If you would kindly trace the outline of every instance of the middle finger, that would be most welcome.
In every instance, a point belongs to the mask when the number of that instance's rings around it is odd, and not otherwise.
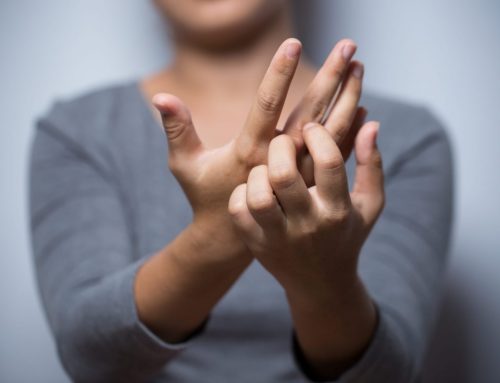
[[[311,83],[304,97],[287,122],[285,126],[284,131],[292,137],[296,143],[302,142],[302,127],[309,122],[321,122],[329,110],[346,72],[350,62],[357,49],[356,44],[351,40],[345,39],[338,42],[320,69]]]

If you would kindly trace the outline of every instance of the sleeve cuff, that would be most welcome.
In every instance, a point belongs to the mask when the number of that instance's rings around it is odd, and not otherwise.
[[[305,362],[296,338],[295,332],[293,332],[293,357],[296,365],[307,382],[344,383],[382,383],[391,382],[395,383],[404,382],[410,382],[411,368],[404,352],[404,348],[396,334],[393,319],[388,315],[378,306],[378,321],[375,333],[368,347],[364,352],[360,359],[350,368],[340,375],[337,379],[329,381],[317,380],[307,366]]]
[[[209,320],[210,316],[185,340],[181,342],[175,343],[166,342],[150,330],[139,318],[134,295],[134,285],[136,276],[139,269],[147,259],[147,257],[135,262],[124,270],[125,275],[122,280],[123,282],[121,290],[122,302],[126,302],[126,311],[124,318],[127,322],[124,327],[130,328],[130,338],[133,342],[133,346],[137,348],[143,353],[151,357],[170,358],[186,348],[198,338],[204,331]]]

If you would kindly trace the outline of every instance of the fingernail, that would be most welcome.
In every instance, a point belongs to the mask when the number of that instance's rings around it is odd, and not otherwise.
[[[359,79],[360,79],[363,77],[364,71],[364,66],[361,64],[357,64],[353,70],[352,72],[353,76]]]
[[[355,52],[356,48],[356,46],[351,43],[348,43],[343,47],[342,52],[343,56],[346,61],[349,61],[353,56]]]
[[[301,49],[301,45],[298,41],[294,41],[294,42],[289,43],[286,48],[286,56],[291,59],[295,59],[299,56]]]

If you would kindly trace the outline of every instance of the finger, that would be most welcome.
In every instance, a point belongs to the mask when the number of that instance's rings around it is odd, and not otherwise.
[[[364,124],[368,113],[366,109],[360,106],[357,110],[353,123],[347,134],[344,138],[340,147],[344,161],[345,163],[349,158],[351,153],[354,146],[355,139],[359,131]]]
[[[352,62],[349,67],[345,80],[342,85],[338,98],[334,105],[330,115],[326,121],[324,126],[338,145],[342,144],[343,140],[349,131],[355,118],[362,90],[362,81],[364,70],[363,64],[359,62]]]
[[[275,234],[282,233],[285,229],[285,217],[280,207],[277,199],[269,182],[268,169],[266,165],[260,165],[251,170],[248,178],[246,199],[249,210],[255,220],[263,229],[265,233]]]
[[[359,107],[352,125],[342,143],[340,146],[341,153],[345,164],[350,157],[354,144],[355,138],[360,129],[364,124],[368,111],[363,107]],[[304,179],[305,183],[309,187],[314,185],[314,177],[313,173],[314,169],[314,163],[309,153],[305,152],[303,156],[300,158],[299,165],[299,170]]]
[[[260,85],[254,102],[252,106],[243,130],[237,138],[240,150],[245,151],[253,151],[256,145],[265,142],[267,147],[268,142],[276,135],[276,128],[288,91],[291,82],[298,64],[301,51],[301,43],[296,39],[287,39],[279,48],[272,60],[270,65]]]
[[[317,193],[323,202],[333,210],[340,210],[350,208],[350,198],[348,190],[348,186],[347,177],[343,160],[340,150],[326,129],[317,123],[310,123],[304,127],[303,134],[305,143],[314,163],[314,175]]]
[[[314,163],[309,153],[308,154],[306,150],[301,156],[299,153],[298,159],[299,157],[298,163],[299,171],[303,178],[308,188],[314,185]]]
[[[292,114],[290,119],[286,123],[284,130],[287,134],[291,135],[296,143],[302,143],[302,135],[301,131],[303,126],[311,121],[322,122],[329,111],[335,99],[335,96],[344,77],[350,61],[355,53],[357,48],[356,44],[351,40],[345,39],[338,42],[311,83],[302,101]],[[298,149],[302,146],[298,144]]]
[[[304,181],[297,168],[296,159],[296,152],[294,142],[289,136],[282,134],[273,139],[270,144],[268,158],[268,170],[270,183],[286,216],[292,219],[297,219],[302,220],[303,216],[308,216],[311,212],[312,203],[311,197]]]
[[[366,223],[371,224],[375,221],[382,209],[384,204],[384,177],[381,156],[376,143],[379,127],[379,123],[371,122],[364,125],[359,132],[355,142],[356,168],[355,183],[351,195],[353,200],[353,204],[357,207],[364,218]]]
[[[239,184],[233,191],[230,197],[228,205],[228,211],[237,230],[246,239],[256,238],[262,234],[262,230],[257,223],[251,214],[248,208],[246,199],[247,189],[247,184]]]
[[[172,158],[184,154],[190,154],[202,148],[201,142],[194,128],[189,110],[180,99],[173,95],[161,93],[154,96],[152,100],[153,104],[160,113],[162,118],[162,123],[167,136],[169,148],[169,154]]]

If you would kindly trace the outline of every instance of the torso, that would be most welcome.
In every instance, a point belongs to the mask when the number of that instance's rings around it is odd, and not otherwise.
[[[69,125],[65,135],[72,136],[87,150],[93,161],[110,175],[110,181],[121,201],[131,244],[132,261],[155,253],[176,237],[191,220],[191,210],[188,202],[167,164],[167,145],[165,135],[159,122],[154,117],[137,82],[96,92],[66,104],[58,110],[67,115],[78,114],[78,125]],[[158,381],[186,382],[201,381],[237,381],[241,383],[261,381],[264,375],[274,382],[306,382],[293,360],[291,341],[292,325],[284,292],[278,283],[257,262],[253,262],[213,310],[205,329],[186,350],[169,362]],[[397,165],[396,160],[418,140],[432,132],[433,127],[419,124],[421,110],[373,97],[365,97],[363,103],[374,117],[382,122],[378,144],[383,154],[387,179],[394,173],[389,170]],[[352,183],[354,165],[352,156],[347,163],[348,176]],[[409,124],[401,123],[405,118]],[[77,130],[84,125],[85,130]]]

